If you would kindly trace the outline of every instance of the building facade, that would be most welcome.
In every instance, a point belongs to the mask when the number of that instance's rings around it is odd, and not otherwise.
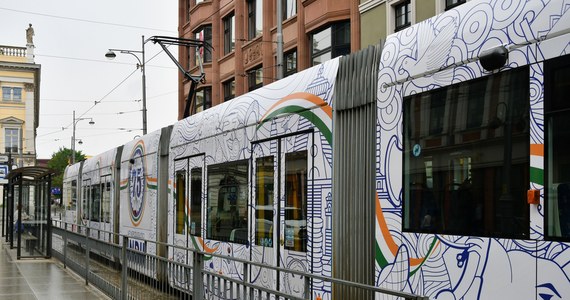
[[[359,9],[362,30],[361,33],[361,41],[362,47],[376,44],[385,39],[389,35],[398,31],[403,30],[412,25],[420,22],[472,0],[360,0]]]
[[[4,157],[11,156],[13,167],[35,166],[36,162],[36,131],[39,125],[40,70],[41,72],[41,65],[34,63],[34,43],[28,43],[26,47],[4,46],[0,45],[0,87],[1,91],[0,100],[0,156]],[[7,167],[7,162],[0,162],[3,168]]]
[[[185,38],[201,39],[212,45],[213,51],[206,50],[202,52],[206,82],[197,86],[195,104],[191,108],[191,113],[198,112],[275,81],[277,76],[276,60],[277,38],[277,12],[276,1],[260,0],[179,0],[179,36]],[[282,24],[284,59],[284,77],[334,57],[360,50],[360,27],[358,1],[316,0],[282,0]],[[179,53],[180,62],[194,74],[199,73],[196,61],[195,49],[181,49]],[[182,116],[190,85],[189,81],[179,76],[179,120]]]
[[[206,49],[201,51],[206,81],[197,86],[194,103],[190,109],[191,115],[277,80],[277,1],[282,2],[283,62],[284,76],[300,71],[329,59],[354,52],[385,39],[391,33],[401,30],[469,0],[351,0],[345,1],[331,0],[179,0],[179,36],[183,38],[201,39],[211,45],[213,50]],[[195,49],[180,48],[178,61],[194,75],[200,72]],[[178,119],[183,118],[186,100],[190,87],[190,81],[179,75]]]

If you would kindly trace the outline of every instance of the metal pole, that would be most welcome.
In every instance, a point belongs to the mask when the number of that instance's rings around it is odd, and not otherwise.
[[[143,135],[147,135],[147,117],[146,98],[146,78],[145,71],[146,67],[145,54],[145,44],[144,35],[142,35],[142,62],[141,66],[142,76],[142,91],[143,113]]]
[[[73,111],[73,130],[71,144],[71,164],[74,164],[75,162],[75,132],[76,128],[75,115],[75,111]]]
[[[277,32],[276,36],[277,40],[276,50],[277,66],[277,72],[276,77],[278,80],[283,78],[283,45],[282,22],[282,0],[277,0]]]
[[[127,236],[123,236],[123,243],[121,251],[122,264],[121,269],[121,299],[123,300],[127,300],[128,298],[128,267],[127,256],[128,238]]]

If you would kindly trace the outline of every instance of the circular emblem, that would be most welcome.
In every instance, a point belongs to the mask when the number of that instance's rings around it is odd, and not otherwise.
[[[131,156],[129,167],[128,183],[129,197],[130,214],[133,225],[138,226],[141,222],[145,204],[145,189],[146,183],[144,157],[144,149],[142,144],[138,144],[135,148]]]
[[[417,157],[420,156],[421,152],[421,150],[422,150],[420,145],[419,144],[415,144],[413,147],[412,152],[413,156]]]

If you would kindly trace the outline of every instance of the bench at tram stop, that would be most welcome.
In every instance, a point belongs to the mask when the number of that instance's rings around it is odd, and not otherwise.
[[[25,244],[25,248],[27,252],[31,255],[32,255],[36,245],[37,239],[36,237],[31,234],[31,232],[26,232],[21,234],[21,238],[22,244]]]

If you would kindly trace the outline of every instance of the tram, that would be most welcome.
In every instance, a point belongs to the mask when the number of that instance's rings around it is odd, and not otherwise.
[[[102,155],[116,158],[112,164],[98,156],[67,167],[64,182],[66,219],[104,227],[137,239],[148,239],[272,265],[424,295],[432,299],[565,299],[570,297],[570,175],[565,141],[569,136],[570,102],[563,99],[570,93],[570,5],[564,1],[488,1],[471,1],[389,36],[381,46],[339,58],[333,59],[189,117]],[[326,282],[312,281],[307,292],[304,280],[272,271],[251,269],[250,282],[300,297],[329,299],[344,292]],[[209,258],[203,268],[241,280],[241,268],[221,258]],[[177,262],[192,262],[191,252],[171,248],[164,252],[133,244],[128,246],[161,255]],[[172,272],[167,280],[174,287],[187,291],[187,278]],[[99,162],[99,180],[91,176],[91,166]],[[98,183],[101,192],[88,188]]]

